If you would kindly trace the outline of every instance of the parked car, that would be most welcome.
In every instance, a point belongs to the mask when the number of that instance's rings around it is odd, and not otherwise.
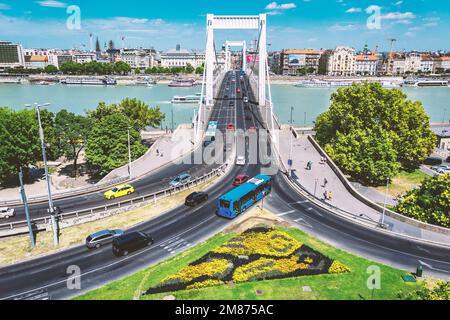
[[[248,181],[249,179],[250,181],[250,177],[246,175],[237,175],[233,182],[234,187],[235,186],[239,186]]]
[[[200,204],[201,203],[206,202],[208,199],[208,194],[204,192],[195,192],[191,194],[185,199],[185,205],[187,206],[194,207]]]
[[[256,127],[252,126],[250,128],[249,126],[249,130],[248,128],[249,132],[256,132],[256,130],[257,132]]]
[[[243,100],[244,103],[248,103],[249,101],[248,97],[244,97]]]
[[[236,160],[236,165],[240,166],[244,166],[246,162],[245,159],[245,157],[243,156],[238,156]]]
[[[191,180],[191,176],[189,174],[185,173],[179,175],[170,182],[170,186],[175,187],[179,186],[188,182]]]
[[[145,233],[141,232],[133,232],[129,233],[126,233],[113,239],[112,248],[114,255],[119,256],[125,256],[132,252],[136,251],[145,247],[153,244],[154,242],[153,238],[149,235]]]
[[[437,171],[437,172],[441,174],[446,174],[450,173],[450,168],[442,168]]]
[[[235,127],[233,123],[229,123],[227,126],[227,130],[235,130]]]
[[[450,166],[446,165],[439,165],[437,166],[432,166],[431,169],[438,172],[441,170],[449,170],[450,168]]]
[[[441,158],[437,157],[430,157],[426,159],[425,159],[423,163],[426,165],[431,165],[433,166],[438,165],[442,165],[443,161]]]
[[[232,107],[236,106],[235,105],[235,103],[233,100],[229,102],[229,106]]]
[[[241,89],[239,88],[237,88],[236,92],[239,93],[241,93]]]
[[[124,230],[105,230],[94,233],[90,235],[86,238],[86,247],[90,249],[97,248],[99,248],[104,245],[112,242],[114,238],[120,236],[124,234]]]
[[[117,186],[111,190],[104,193],[104,198],[107,200],[112,200],[116,198],[125,196],[130,195],[135,192],[135,191],[134,187],[129,184],[125,184]]]
[[[15,209],[6,207],[2,207],[1,209],[0,207],[0,218],[2,218],[9,219],[9,218],[14,216],[15,214]]]

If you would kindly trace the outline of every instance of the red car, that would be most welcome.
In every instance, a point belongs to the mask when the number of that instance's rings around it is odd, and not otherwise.
[[[250,177],[246,175],[239,175],[234,179],[233,184],[235,186],[239,186],[243,184],[249,180],[250,180]]]
[[[249,127],[248,131],[249,129],[249,132],[256,132],[257,130],[254,126],[250,126],[252,127]]]
[[[235,128],[234,124],[230,123],[227,125],[227,130],[234,130]]]
[[[239,88],[237,88],[236,92],[239,93],[241,93],[241,89]]]

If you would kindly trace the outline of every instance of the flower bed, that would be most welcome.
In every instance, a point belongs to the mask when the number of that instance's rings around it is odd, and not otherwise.
[[[157,285],[149,289],[146,294],[169,292],[188,289],[198,289],[212,286],[223,285],[229,281],[240,282],[274,279],[320,274],[351,272],[348,268],[340,262],[332,260],[318,252],[301,243],[284,232],[268,228],[252,228],[208,253],[198,260],[183,268],[175,274],[165,278]]]

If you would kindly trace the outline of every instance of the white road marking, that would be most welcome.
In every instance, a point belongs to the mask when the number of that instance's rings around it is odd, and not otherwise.
[[[313,229],[313,226],[307,222],[302,218],[299,218],[293,221],[296,222],[296,223],[304,225],[312,229]]]
[[[450,273],[449,272],[448,270],[445,270],[437,268],[434,267],[429,264],[426,263],[420,260],[417,261],[422,265],[427,267],[432,270],[446,273]]]
[[[305,201],[299,201],[291,203],[288,204],[292,205],[297,204],[302,204],[310,202],[307,200],[303,200]]]
[[[280,217],[290,214],[297,212],[296,211],[296,210],[293,210],[285,212],[278,214],[276,215]]]

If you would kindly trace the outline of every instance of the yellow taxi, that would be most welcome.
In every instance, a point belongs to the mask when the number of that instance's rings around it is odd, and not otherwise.
[[[120,197],[126,196],[131,194],[135,192],[135,191],[134,187],[128,184],[125,184],[114,187],[112,190],[110,190],[104,193],[104,198],[108,200],[111,200]]]

